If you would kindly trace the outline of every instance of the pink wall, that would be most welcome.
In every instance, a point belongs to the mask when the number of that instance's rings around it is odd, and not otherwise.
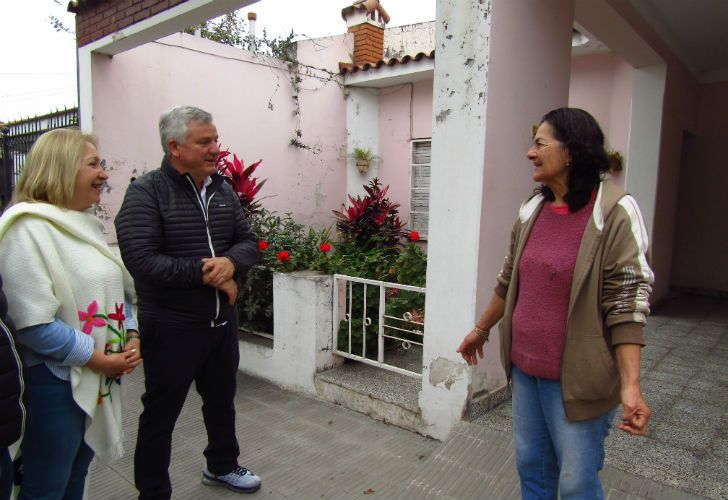
[[[330,210],[339,207],[345,188],[345,166],[341,151],[345,141],[345,108],[339,78],[317,70],[308,70],[300,85],[302,142],[314,149],[303,150],[288,145],[295,133],[296,121],[288,72],[280,61],[187,35],[177,34],[110,58],[96,55],[93,62],[94,131],[99,137],[100,149],[110,168],[109,192],[104,195],[103,206],[109,239],[114,242],[113,221],[130,178],[158,167],[162,157],[157,128],[159,114],[175,105],[186,103],[206,109],[213,114],[223,147],[237,153],[247,164],[261,158],[265,161],[256,173],[269,180],[261,192],[266,207],[282,212],[293,211],[299,223],[331,225]],[[330,71],[337,71],[336,62],[347,57],[347,44],[344,36],[317,40],[319,47],[325,45],[331,49],[323,62]],[[301,62],[311,62],[313,49],[308,41],[299,45]],[[317,53],[317,64],[323,64]]]
[[[612,91],[610,105],[610,120],[608,129],[604,131],[607,137],[610,147],[622,153],[626,160],[628,153],[631,110],[633,69],[628,63],[618,56],[614,54],[614,74],[612,82]],[[572,78],[574,73],[572,69]]]
[[[682,163],[680,171],[671,284],[675,286],[728,291],[728,201],[725,191],[728,184],[728,169],[724,168],[725,162],[725,146],[728,142],[728,82],[701,85],[697,121],[694,132],[683,145]]]
[[[585,109],[595,117],[606,134],[609,129],[611,114],[611,100],[614,77],[614,68],[615,56],[611,53],[602,53],[575,57],[571,58],[571,74],[569,100],[569,106]]]
[[[400,212],[402,220],[408,220],[409,215],[410,185],[409,164],[410,166],[411,139],[431,138],[432,132],[432,79],[383,89],[380,94],[379,125],[379,154],[382,158],[379,169],[379,177],[383,184],[390,186],[389,198],[401,204]]]
[[[650,244],[652,251],[651,265],[655,273],[655,282],[651,299],[653,303],[666,298],[671,284],[671,271],[673,267],[673,249],[680,177],[680,161],[682,154],[683,132],[695,130],[700,84],[684,67],[667,45],[646,23],[635,9],[630,0],[607,0],[630,25],[659,55],[667,66],[663,113],[659,167],[653,232]],[[710,263],[714,266],[725,266],[724,261]],[[683,264],[675,261],[675,266]]]
[[[613,53],[602,53],[572,57],[569,106],[587,110],[596,118],[604,131],[608,146],[621,152],[626,159],[628,147],[633,68],[621,58]]]
[[[655,273],[655,283],[653,287],[652,302],[663,300],[667,296],[671,282],[670,272],[672,267],[674,235],[676,221],[678,188],[680,181],[680,163],[682,152],[684,131],[694,130],[699,88],[695,79],[680,67],[674,64],[668,63],[663,113],[659,169],[654,223],[651,245],[652,251],[652,267]]]
[[[407,219],[409,212],[409,169],[410,139],[429,138],[432,132],[432,81],[428,80],[382,89],[380,99],[380,136],[380,154],[383,159],[379,171],[379,177],[385,185],[390,185],[390,197],[402,205],[401,212],[403,219]],[[610,146],[627,156],[632,85],[632,67],[619,57],[611,53],[604,53],[571,58],[569,105],[585,109],[592,113],[602,126]],[[528,139],[524,138],[518,145],[518,153],[525,152],[528,146]],[[413,118],[410,124],[410,102]],[[538,120],[539,116],[533,116],[534,123]]]

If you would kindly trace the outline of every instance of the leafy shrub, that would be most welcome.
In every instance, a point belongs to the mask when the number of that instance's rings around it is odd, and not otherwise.
[[[329,248],[329,228],[316,230],[295,222],[290,213],[281,215],[261,207],[249,219],[252,228],[259,238],[260,264],[249,271],[243,284],[239,300],[240,323],[246,330],[264,333],[273,334],[273,271],[291,271],[311,269],[325,270]]]
[[[316,270],[324,270],[327,251],[322,251],[321,246],[329,242],[330,228],[321,229],[307,228],[293,219],[291,213],[281,215],[261,207],[257,214],[250,219],[251,226],[260,239],[261,256],[260,264],[279,271]]]
[[[409,244],[400,254],[390,248],[376,247],[366,250],[361,250],[356,243],[336,243],[336,252],[329,260],[330,272],[346,275],[421,287],[425,287],[426,271],[426,255],[416,244]],[[380,296],[378,287],[365,287],[361,284],[354,283],[351,289],[352,307],[349,320],[351,324],[351,353],[376,359],[378,338]],[[389,288],[386,292],[386,315],[401,318],[408,312],[414,321],[424,322],[425,295],[418,292]],[[338,330],[338,347],[343,350],[349,350],[349,322],[341,319]],[[420,340],[416,335],[399,331],[398,336],[406,340]],[[366,345],[366,352],[364,352],[364,318],[371,318],[371,324],[367,326]],[[412,331],[419,329],[417,325],[403,323],[396,326]],[[366,293],[366,310],[364,310],[364,297]]]
[[[218,156],[217,163],[217,171],[226,178],[237,195],[246,218],[250,219],[258,214],[262,208],[259,200],[255,198],[258,193],[265,183],[266,179],[259,182],[257,178],[251,176],[262,162],[262,160],[257,161],[246,168],[241,160],[234,153],[232,162],[226,158],[230,155],[230,151],[221,151]]]
[[[342,207],[342,211],[332,211],[337,219],[336,226],[343,241],[356,243],[362,251],[377,247],[396,247],[404,235],[402,229],[406,224],[399,219],[399,204],[391,201],[386,197],[389,187],[382,189],[380,181],[375,177],[368,185],[364,186],[367,196],[354,198],[349,195],[350,207]]]

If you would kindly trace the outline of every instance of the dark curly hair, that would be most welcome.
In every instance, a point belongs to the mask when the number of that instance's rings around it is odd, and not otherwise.
[[[610,163],[604,145],[604,134],[593,116],[584,110],[576,108],[559,108],[549,112],[542,117],[540,124],[546,122],[552,127],[555,139],[562,143],[569,153],[571,158],[567,183],[568,191],[564,198],[570,212],[574,212],[582,208],[590,201],[592,193],[600,181],[602,175],[608,171]],[[536,191],[543,195],[548,201],[554,201],[555,197],[553,192],[546,185],[541,185]]]

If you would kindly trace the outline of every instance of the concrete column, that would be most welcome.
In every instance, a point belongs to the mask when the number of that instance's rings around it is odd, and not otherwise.
[[[497,331],[493,331],[486,361],[471,370],[454,351],[489,299],[509,241],[509,234],[521,202],[533,188],[532,167],[525,156],[531,140],[531,128],[547,110],[568,104],[571,27],[573,20],[573,0],[536,1],[486,0],[482,2],[461,2],[454,0],[437,0],[436,51],[433,104],[433,137],[427,282],[427,317],[423,358],[423,385],[419,401],[428,434],[442,440],[461,418],[472,391],[494,390],[506,382],[499,360]]]
[[[346,102],[347,146],[346,155],[351,154],[356,147],[371,149],[374,154],[378,154],[379,150],[379,94],[378,89],[349,87]],[[347,193],[355,197],[359,195],[364,197],[365,193],[362,186],[377,176],[379,161],[373,161],[366,173],[361,173],[357,167],[355,159],[347,157],[346,163],[347,167]],[[349,204],[345,198],[344,203]]]
[[[629,146],[625,176],[626,190],[632,194],[639,204],[649,237],[653,236],[655,205],[656,201],[661,137],[666,76],[666,64],[659,64],[635,69],[633,73],[632,101]]]

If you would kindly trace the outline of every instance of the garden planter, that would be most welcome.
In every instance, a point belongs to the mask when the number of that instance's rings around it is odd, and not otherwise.
[[[357,159],[356,164],[358,168],[361,173],[366,173],[368,170],[371,163],[371,160],[358,160]]]

